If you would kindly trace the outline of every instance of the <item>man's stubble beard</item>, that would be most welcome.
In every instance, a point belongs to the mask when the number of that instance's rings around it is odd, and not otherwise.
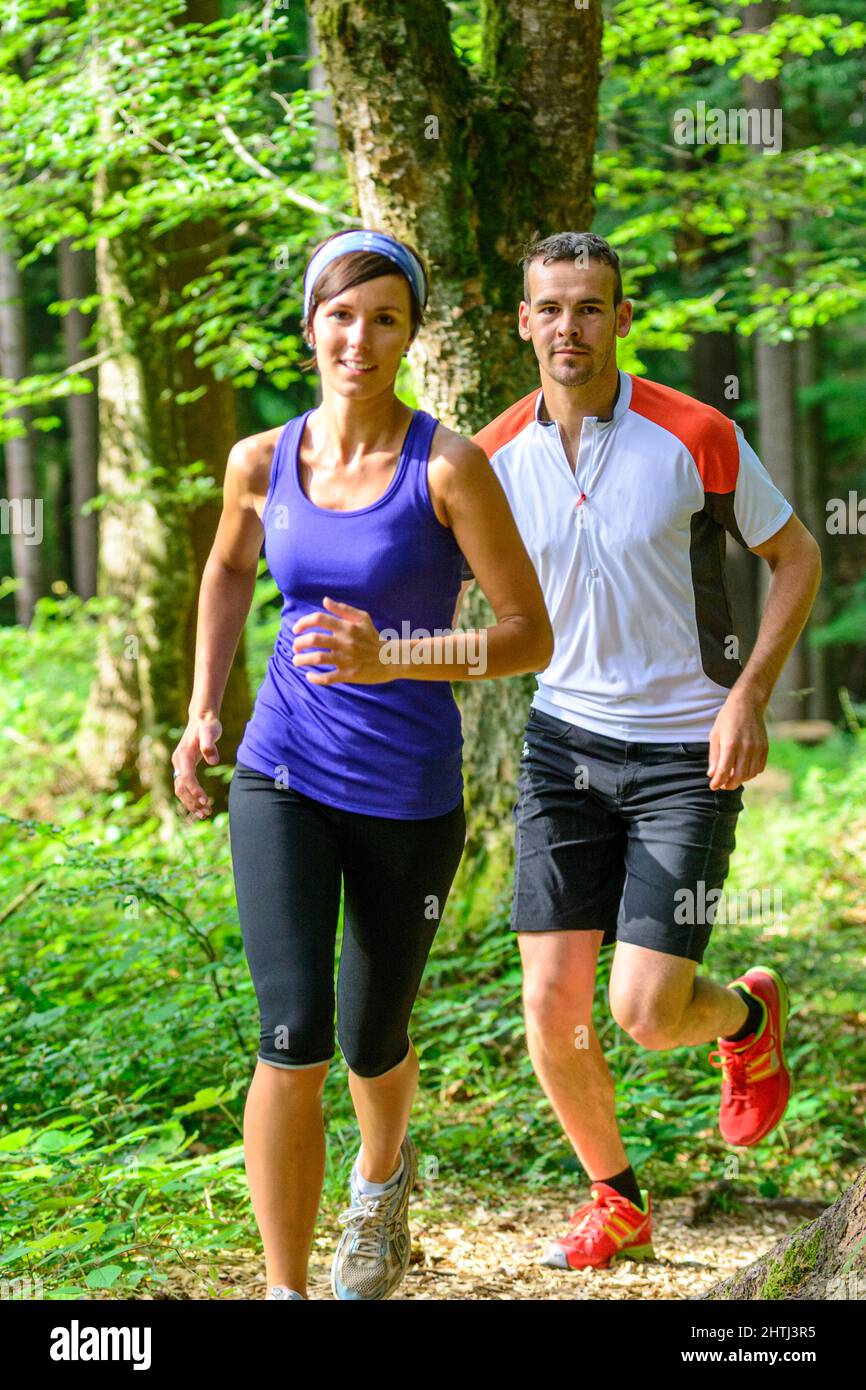
[[[611,337],[603,356],[599,359],[598,353],[590,352],[589,358],[578,375],[574,374],[575,369],[571,368],[571,374],[565,375],[567,369],[563,368],[561,374],[558,366],[555,351],[550,355],[546,369],[548,374],[558,384],[567,388],[583,386],[601,374],[606,368],[609,362],[615,346],[615,332],[611,332]]]

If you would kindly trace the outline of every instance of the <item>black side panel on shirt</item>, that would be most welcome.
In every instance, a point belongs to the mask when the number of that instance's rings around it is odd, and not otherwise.
[[[724,495],[707,493],[704,510],[693,514],[691,521],[690,562],[702,668],[709,679],[730,690],[743,670],[738,657],[728,653],[735,633],[725,570],[725,532],[727,528],[745,545],[733,519],[733,493]],[[728,516],[730,524],[722,524],[715,514]],[[730,497],[730,509],[725,505]]]

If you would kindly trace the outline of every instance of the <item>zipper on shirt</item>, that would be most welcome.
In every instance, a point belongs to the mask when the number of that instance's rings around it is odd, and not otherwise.
[[[589,577],[592,582],[599,578],[599,572],[595,560],[595,553],[590,534],[592,523],[585,520],[583,510],[587,504],[586,494],[581,491],[574,509],[575,517],[575,524],[578,532],[582,534],[589,564]]]
[[[590,582],[596,582],[599,578],[599,570],[591,533],[592,527],[591,512],[583,510],[590,506],[587,495],[578,482],[575,470],[572,476],[579,494],[574,509],[574,519],[576,527],[581,535],[587,554]],[[584,473],[585,478],[595,481],[593,471],[597,449],[597,430],[593,424],[592,452]],[[565,452],[557,427],[557,433],[564,458]],[[586,422],[584,420],[581,430],[581,440]],[[566,463],[571,470],[566,456]],[[579,447],[578,460],[581,451]]]

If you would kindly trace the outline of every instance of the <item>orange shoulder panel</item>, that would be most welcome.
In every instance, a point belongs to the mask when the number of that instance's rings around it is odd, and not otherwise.
[[[683,393],[643,378],[632,376],[631,410],[666,429],[682,442],[695,460],[705,491],[726,494],[736,489],[739,466],[739,449],[733,422],[719,411]]]
[[[516,436],[535,416],[535,402],[540,388],[535,388],[532,392],[508,408],[474,435],[472,441],[481,447],[490,459],[501,448]]]

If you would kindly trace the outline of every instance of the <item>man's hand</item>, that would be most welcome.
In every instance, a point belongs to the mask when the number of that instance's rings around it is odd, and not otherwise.
[[[745,693],[738,693],[735,687],[728,696],[714,723],[710,736],[709,787],[713,790],[733,790],[765,770],[768,752],[768,737],[764,717],[764,706],[760,700]]]
[[[317,611],[300,618],[291,630],[297,635],[293,645],[293,665],[300,666],[334,665],[335,671],[318,674],[307,670],[305,678],[313,684],[326,685],[343,682],[367,684],[385,683],[395,678],[394,668],[382,660],[383,643],[367,611],[324,597],[323,602],[329,612]],[[312,628],[327,628],[329,632],[311,632]]]

